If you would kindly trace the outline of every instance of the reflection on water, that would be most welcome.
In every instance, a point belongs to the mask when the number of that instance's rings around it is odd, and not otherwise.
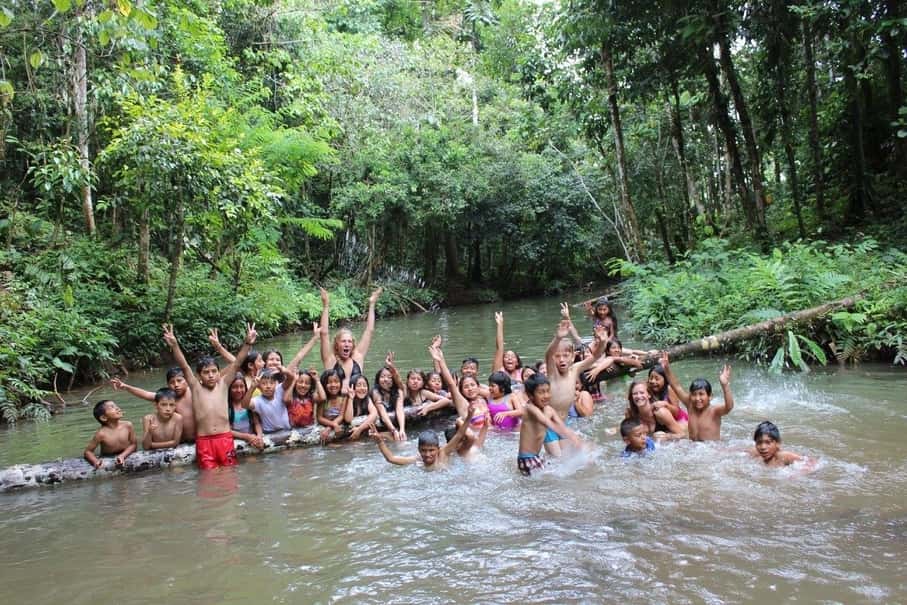
[[[732,386],[738,404],[724,422],[721,444],[672,443],[646,459],[619,459],[623,443],[607,432],[621,417],[626,385],[608,387],[612,400],[575,427],[594,445],[591,451],[554,464],[542,476],[524,479],[515,471],[516,434],[492,434],[480,459],[469,466],[456,459],[449,471],[436,473],[386,464],[372,443],[292,451],[243,461],[239,467],[201,476],[194,468],[2,495],[5,513],[0,523],[0,574],[6,593],[40,603],[56,598],[75,603],[126,601],[179,603],[318,602],[360,603],[649,602],[698,603],[777,601],[860,603],[907,603],[907,583],[900,569],[907,552],[907,463],[906,373],[877,366],[778,377],[737,363]],[[494,350],[490,306],[404,320],[381,321],[367,369],[372,372],[385,349],[396,348],[401,368],[428,364],[423,348],[432,334],[447,325],[451,361],[477,351],[486,367]],[[743,454],[756,423],[768,418],[780,424],[786,447],[821,460],[814,473],[766,469]],[[79,434],[74,447],[39,443],[46,457],[79,454],[93,427],[65,416],[44,427],[24,427],[0,436],[6,460],[35,459],[23,441],[56,440],[61,427]],[[541,355],[558,312],[552,302],[527,301],[505,307],[508,324],[523,340],[513,346],[526,358]],[[677,363],[677,371],[685,381],[700,374],[714,380],[721,359]],[[409,455],[415,452],[414,442],[391,446]],[[131,417],[136,420],[143,404],[135,402]]]

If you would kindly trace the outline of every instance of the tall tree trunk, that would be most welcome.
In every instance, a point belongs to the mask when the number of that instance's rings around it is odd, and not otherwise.
[[[445,263],[445,274],[448,279],[462,279],[462,273],[459,265],[458,248],[454,234],[447,228],[444,235]]]
[[[182,203],[177,200],[173,232],[173,239],[171,243],[170,264],[170,270],[167,295],[164,313],[164,323],[169,323],[171,319],[171,315],[175,296],[176,283],[180,267],[184,244],[184,212]]]
[[[672,77],[671,81],[672,103],[669,103],[669,112],[671,120],[671,133],[672,145],[679,164],[684,184],[682,189],[686,215],[689,226],[689,237],[687,241],[687,246],[693,246],[693,235],[692,223],[696,215],[701,215],[708,220],[708,216],[697,193],[695,181],[690,171],[686,155],[685,141],[680,113],[680,99],[676,79]]]
[[[670,265],[675,264],[675,258],[670,245],[670,240],[664,214],[659,207],[655,209],[656,220],[660,236],[667,260]]]
[[[423,34],[428,33],[431,25],[431,21],[433,5],[433,0],[420,0],[421,6],[421,22]]]
[[[902,69],[902,49],[890,26],[883,31],[882,38],[887,56],[885,61],[891,122],[896,122],[900,119],[899,110],[904,104],[904,98],[901,73]],[[897,173],[902,174],[907,170],[907,139],[898,137],[895,132],[894,141],[895,149],[894,168]],[[885,0],[886,18],[893,22],[901,18],[902,9],[900,0]]]
[[[844,70],[844,78],[847,95],[850,118],[849,122],[851,143],[851,165],[852,169],[851,182],[852,191],[847,213],[849,222],[857,223],[864,220],[869,203],[868,199],[869,194],[866,182],[867,177],[865,151],[863,136],[864,113],[863,98],[852,66],[860,64],[861,51],[852,44],[850,49],[846,54],[848,58]]]
[[[733,63],[726,34],[722,33],[718,38],[720,63],[733,97],[735,107],[740,121],[749,160],[751,182],[755,199],[754,213],[757,236],[763,242],[767,241],[767,232],[765,218],[766,196],[760,154],[758,148],[752,123]]]
[[[806,231],[802,215],[802,204],[797,172],[794,148],[792,138],[791,112],[787,100],[787,87],[788,81],[786,65],[788,58],[785,53],[774,69],[777,101],[779,108],[781,127],[781,135],[785,153],[789,181],[800,238],[806,239]]]
[[[471,263],[469,271],[469,280],[476,284],[480,284],[482,281],[481,256],[481,240],[477,238],[473,240],[473,244],[471,256]]]
[[[626,159],[617,94],[617,85],[614,73],[612,56],[609,44],[606,42],[601,45],[600,56],[605,73],[612,130],[615,142],[615,151],[617,162],[619,194],[624,217],[625,229],[632,253],[637,261],[644,260],[644,251],[637,218],[630,194]]]
[[[713,118],[724,139],[724,145],[727,156],[727,168],[732,176],[733,185],[728,184],[724,195],[729,196],[732,189],[737,191],[749,229],[756,229],[758,224],[757,212],[750,195],[743,169],[737,142],[736,130],[729,116],[727,100],[720,87],[718,70],[711,54],[711,43],[700,48],[700,58],[709,88],[713,109]]]
[[[74,7],[74,24],[72,28],[72,39],[73,52],[70,78],[73,114],[75,119],[76,140],[80,166],[85,174],[90,174],[89,139],[89,120],[87,104],[87,87],[88,79],[86,50],[84,40],[82,24],[84,11],[90,10],[90,4],[86,3],[82,8],[77,3]],[[87,233],[93,236],[96,231],[91,186],[90,182],[86,182],[81,189],[82,207]]]
[[[816,73],[813,49],[813,36],[811,26],[807,18],[804,18],[802,24],[802,32],[804,51],[804,59],[806,66],[806,81],[809,106],[809,142],[811,150],[814,186],[816,201],[816,213],[820,224],[825,222],[824,177],[823,156],[820,142],[818,122],[818,89],[816,79]]]
[[[144,207],[141,212],[139,222],[139,244],[138,249],[137,280],[139,283],[147,285],[150,280],[149,264],[150,254],[150,208]]]

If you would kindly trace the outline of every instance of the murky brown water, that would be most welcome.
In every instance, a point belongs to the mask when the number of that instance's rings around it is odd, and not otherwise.
[[[738,405],[725,421],[721,445],[675,444],[642,461],[619,460],[622,442],[605,432],[621,417],[625,385],[610,387],[615,400],[575,426],[597,447],[592,455],[556,463],[548,474],[527,480],[515,473],[516,435],[492,434],[482,458],[469,466],[457,460],[450,471],[436,474],[386,464],[372,443],[296,451],[244,460],[239,467],[204,476],[188,469],[0,495],[0,577],[6,596],[27,602],[298,603],[507,603],[528,602],[703,603],[748,602],[907,603],[907,580],[902,570],[907,548],[907,371],[876,366],[779,376],[738,362],[732,385]],[[478,354],[487,370],[493,350],[493,306],[479,306],[379,322],[366,370],[372,376],[387,348],[396,350],[401,369],[430,364],[424,349],[433,333],[445,334],[447,358],[455,363],[467,353]],[[95,426],[89,408],[73,410],[45,425],[23,425],[0,433],[0,465],[79,455]],[[528,360],[541,356],[558,316],[556,300],[540,299],[504,305],[510,344]],[[752,429],[765,418],[781,425],[786,446],[821,460],[813,474],[767,470],[738,452],[751,443]],[[721,359],[676,363],[684,382],[701,374],[714,381]],[[113,395],[136,423],[148,405],[119,394],[99,390],[92,399]],[[149,388],[163,381],[160,372],[130,379]],[[302,336],[275,341],[286,355]],[[414,442],[398,446],[401,452],[414,453]]]

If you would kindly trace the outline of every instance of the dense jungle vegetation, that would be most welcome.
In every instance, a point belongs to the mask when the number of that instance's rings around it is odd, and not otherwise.
[[[46,415],[46,390],[160,361],[160,322],[172,320],[193,354],[203,349],[207,324],[234,335],[245,318],[269,335],[311,322],[320,310],[317,285],[331,289],[335,319],[361,316],[369,287],[386,285],[378,313],[394,313],[436,304],[547,292],[605,279],[613,269],[631,276],[627,302],[644,336],[668,344],[846,294],[870,292],[858,307],[749,347],[801,366],[803,357],[904,361],[905,293],[904,264],[907,119],[903,77],[907,47],[907,13],[898,0],[705,0],[697,2],[474,0],[8,0],[0,4],[0,412],[8,420]]]

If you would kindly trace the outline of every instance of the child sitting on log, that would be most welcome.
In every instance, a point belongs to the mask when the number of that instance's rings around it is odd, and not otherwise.
[[[132,423],[124,420],[122,411],[113,400],[102,400],[96,404],[93,410],[93,415],[102,426],[95,433],[87,445],[83,454],[86,461],[96,469],[102,466],[103,461],[94,454],[99,445],[101,456],[115,456],[115,466],[122,466],[128,456],[135,452],[137,447],[135,434]]]
[[[712,441],[720,439],[721,419],[733,409],[734,400],[729,387],[729,383],[731,376],[731,365],[724,365],[719,377],[725,403],[718,405],[710,405],[712,394],[711,384],[703,378],[698,378],[691,383],[689,392],[685,391],[674,374],[670,366],[668,352],[663,352],[660,358],[660,364],[664,371],[666,379],[680,400],[687,408],[689,416],[688,427],[689,438],[693,441]]]
[[[183,371],[180,367],[171,367],[166,373],[166,379],[167,385],[175,394],[176,411],[182,418],[181,442],[192,443],[195,438],[195,422],[192,407],[192,395]],[[151,402],[155,402],[155,392],[148,391],[128,384],[117,378],[112,378],[109,383],[117,391],[124,390],[136,397]]]
[[[173,390],[169,388],[161,388],[154,395],[155,413],[143,416],[143,449],[148,450],[172,448],[179,445],[182,432],[183,420],[182,415],[176,412],[176,396]]]

